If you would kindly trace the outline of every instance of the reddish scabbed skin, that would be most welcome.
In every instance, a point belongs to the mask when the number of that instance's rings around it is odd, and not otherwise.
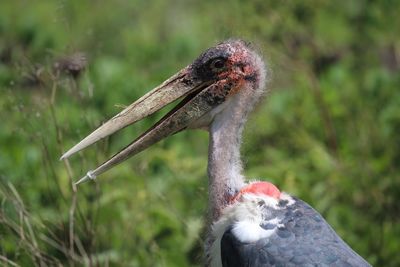
[[[247,193],[250,194],[260,195],[262,196],[263,195],[275,198],[275,199],[279,200],[281,192],[280,191],[274,184],[270,183],[271,182],[259,181],[261,182],[256,182],[252,183],[241,189],[237,195],[232,199],[232,203],[239,199],[243,195]]]
[[[220,44],[202,54],[195,62],[192,67],[199,78],[203,80],[214,80],[215,83],[212,89],[210,89],[210,94],[214,99],[215,104],[219,104],[223,102],[228,98],[236,94],[241,90],[254,87],[253,84],[259,82],[260,76],[258,67],[253,60],[255,60],[249,49],[248,45],[241,41],[233,41]],[[206,68],[205,66],[210,66],[214,59],[221,59],[224,63],[224,67],[221,69]],[[249,84],[249,86],[244,85]]]
[[[243,48],[243,46],[236,45],[230,50],[234,51],[228,59],[227,66],[228,71],[221,73],[219,77],[221,81],[225,81],[225,84],[234,84],[234,86],[230,88],[228,95],[229,96],[236,94],[243,86],[249,78],[249,76],[253,78],[257,76],[256,71],[249,60],[251,58],[248,50]]]

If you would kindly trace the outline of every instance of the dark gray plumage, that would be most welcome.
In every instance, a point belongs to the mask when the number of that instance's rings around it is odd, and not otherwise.
[[[228,267],[242,267],[293,266],[344,266],[372,266],[356,253],[342,240],[322,217],[322,216],[306,203],[298,199],[293,198],[296,202],[289,206],[287,201],[280,201],[279,205],[282,209],[277,210],[262,204],[265,211],[264,222],[278,217],[280,224],[262,223],[260,226],[267,230],[276,228],[276,230],[270,237],[261,239],[254,243],[246,243],[240,242],[230,229],[225,232],[221,241],[221,257],[223,266]]]

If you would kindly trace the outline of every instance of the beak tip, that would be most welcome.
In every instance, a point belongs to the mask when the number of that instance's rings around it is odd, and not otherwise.
[[[70,150],[66,152],[60,157],[60,161],[64,160],[70,157],[71,155]]]
[[[90,180],[94,180],[96,179],[96,175],[92,173],[94,172],[92,171],[88,171],[87,174],[76,182],[75,185],[78,185],[82,183],[86,182]]]
[[[60,160],[63,160],[68,158],[74,154],[78,152],[87,146],[86,144],[82,145],[83,143],[83,141],[82,141],[64,153],[60,158]]]

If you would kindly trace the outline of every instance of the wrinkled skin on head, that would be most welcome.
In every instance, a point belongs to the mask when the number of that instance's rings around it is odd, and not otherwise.
[[[254,85],[259,83],[261,74],[257,65],[257,61],[248,44],[239,40],[232,41],[228,41],[220,44],[207,50],[197,58],[191,66],[194,76],[204,81],[215,81],[215,85],[210,92],[211,102],[217,105],[225,101],[227,97],[233,95],[242,88],[245,83],[251,83],[250,88],[254,88]]]

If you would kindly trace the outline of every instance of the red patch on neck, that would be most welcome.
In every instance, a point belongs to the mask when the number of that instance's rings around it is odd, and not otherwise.
[[[248,185],[241,189],[237,195],[233,197],[231,201],[232,203],[239,199],[242,195],[248,193],[258,195],[264,195],[275,198],[275,199],[279,199],[281,193],[279,189],[273,184],[269,182],[262,181],[260,182],[254,182]]]

